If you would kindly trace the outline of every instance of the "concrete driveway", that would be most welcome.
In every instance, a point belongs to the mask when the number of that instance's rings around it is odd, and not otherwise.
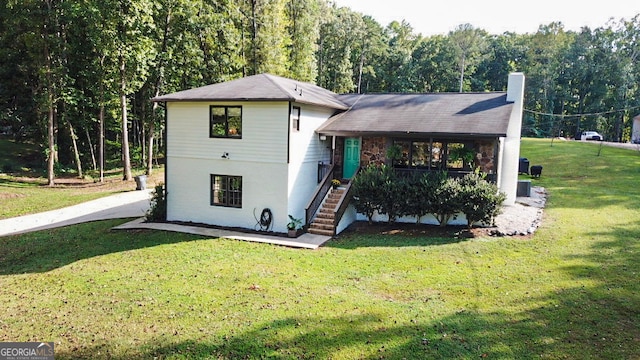
[[[35,214],[0,220],[0,236],[12,235],[47,229],[93,221],[120,218],[137,218],[145,215],[150,206],[150,200],[152,189],[131,191],[113,195],[64,208]]]

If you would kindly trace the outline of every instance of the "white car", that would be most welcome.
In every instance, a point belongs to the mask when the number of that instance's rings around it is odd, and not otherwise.
[[[581,134],[581,140],[592,140],[603,141],[603,136],[597,132],[593,131],[583,131]]]

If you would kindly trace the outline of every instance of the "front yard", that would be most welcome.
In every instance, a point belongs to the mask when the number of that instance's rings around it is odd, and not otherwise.
[[[640,357],[640,245],[640,189],[637,180],[640,175],[640,153],[628,150],[604,148],[599,157],[596,145],[528,139],[524,141],[521,155],[544,167],[543,176],[533,182],[550,192],[541,228],[530,238],[433,236],[417,230],[349,232],[316,251],[152,231],[118,232],[109,229],[127,220],[98,222],[0,239],[0,341],[55,341],[56,359],[202,359],[206,358],[457,359],[632,359]]]

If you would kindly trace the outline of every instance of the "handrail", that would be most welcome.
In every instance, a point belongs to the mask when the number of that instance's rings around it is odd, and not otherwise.
[[[334,215],[333,234],[335,237],[336,232],[339,222],[346,211],[350,203],[352,191],[352,187],[353,179],[357,176],[361,169],[361,167],[359,167],[354,175],[345,186],[345,190],[340,198],[338,203],[339,205],[334,211]]]
[[[334,210],[333,229],[333,234],[335,237],[336,232],[339,222],[346,211],[350,202],[351,195],[352,191],[352,180],[350,180],[346,187],[345,191],[343,193],[338,202],[339,206]]]
[[[330,168],[325,175],[320,184],[317,188],[308,204],[305,209],[305,230],[309,226],[314,215],[322,203],[326,195],[331,187],[331,181],[333,178],[335,164],[332,164]]]

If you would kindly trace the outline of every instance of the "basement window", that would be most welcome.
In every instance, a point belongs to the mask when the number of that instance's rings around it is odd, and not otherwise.
[[[242,206],[242,177],[240,176],[217,175],[211,174],[211,205],[214,206],[232,207],[241,208]]]

